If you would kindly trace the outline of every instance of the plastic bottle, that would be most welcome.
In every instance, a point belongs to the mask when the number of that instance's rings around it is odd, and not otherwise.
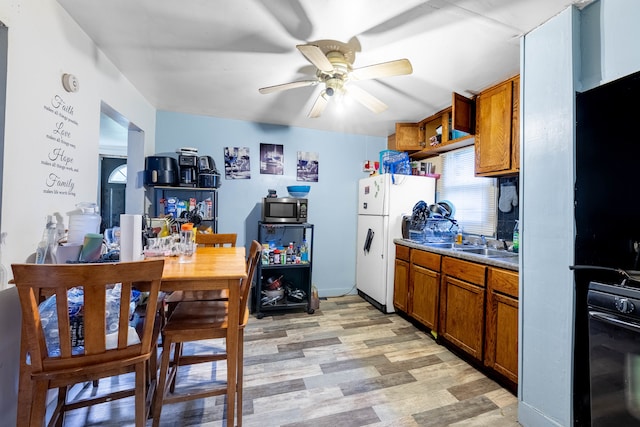
[[[308,245],[306,239],[304,239],[302,244],[300,248],[300,254],[301,262],[304,263],[308,263],[309,259],[308,249]]]
[[[292,242],[290,242],[288,247],[286,250],[286,264],[290,264],[294,263],[295,259],[294,251]]]
[[[57,242],[56,237],[56,224],[53,220],[53,215],[48,215],[45,229],[41,240],[38,244],[36,251],[36,264],[56,264],[55,255]]]
[[[519,251],[519,220],[515,220],[515,224],[513,232],[513,252],[518,253]]]
[[[268,265],[270,262],[269,245],[265,243],[263,246],[261,257],[261,261],[262,265]]]
[[[458,245],[462,245],[463,243],[463,239],[462,228],[463,227],[459,226],[456,237],[456,244]]]

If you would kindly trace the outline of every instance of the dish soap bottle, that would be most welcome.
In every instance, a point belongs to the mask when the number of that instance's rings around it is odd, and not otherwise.
[[[515,220],[515,224],[513,232],[513,252],[518,254],[519,250],[519,220]]]

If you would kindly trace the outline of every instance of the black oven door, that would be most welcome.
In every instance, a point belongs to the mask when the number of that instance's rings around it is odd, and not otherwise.
[[[590,382],[591,394],[591,418],[592,426],[640,426],[640,319],[630,317],[606,311],[590,308],[589,315]]]

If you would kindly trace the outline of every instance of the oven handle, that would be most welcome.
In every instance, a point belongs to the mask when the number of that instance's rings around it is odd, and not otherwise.
[[[596,319],[601,321],[610,323],[635,332],[640,332],[640,324],[633,323],[621,320],[616,316],[600,312],[589,311],[589,316]]]

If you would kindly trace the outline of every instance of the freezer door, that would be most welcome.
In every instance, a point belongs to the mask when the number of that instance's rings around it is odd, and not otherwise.
[[[381,215],[385,214],[387,210],[385,204],[385,191],[386,189],[385,184],[387,175],[377,175],[359,180],[358,193],[358,215]]]
[[[381,305],[387,305],[387,266],[385,250],[386,246],[386,240],[384,222],[387,218],[382,216],[360,215],[358,219],[357,244],[356,271],[356,287]]]

